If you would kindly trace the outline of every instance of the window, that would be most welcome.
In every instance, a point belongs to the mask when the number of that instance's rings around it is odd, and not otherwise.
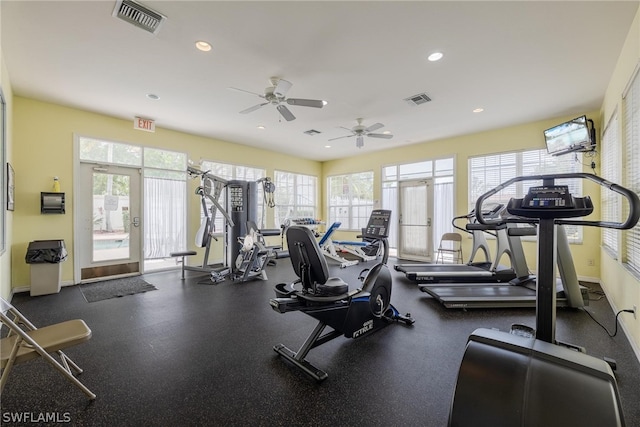
[[[618,135],[618,117],[616,111],[604,130],[601,146],[601,173],[603,178],[615,183],[619,183],[621,179],[619,164],[620,154],[620,143]],[[609,190],[601,189],[602,221],[620,222],[620,218],[621,196]],[[602,228],[602,244],[614,258],[617,258],[618,248],[618,241],[619,231],[614,229]]]
[[[227,180],[255,181],[266,176],[266,171],[263,169],[231,164],[220,163],[209,161],[203,161],[201,167],[201,171],[206,171],[215,176]],[[263,191],[262,186],[258,185],[258,195],[257,216],[256,220],[258,227],[263,228],[265,221],[264,215],[266,214],[264,207]],[[224,218],[221,214],[217,214],[216,218],[212,218],[215,232],[218,235],[223,234]],[[218,201],[222,207],[226,207],[226,201],[225,194],[223,191]],[[207,199],[207,209],[211,209],[211,204]],[[205,216],[201,211],[201,217]]]
[[[144,225],[144,260],[169,258],[171,252],[186,250],[187,234],[187,224],[186,211],[187,201],[186,180],[187,158],[185,153],[175,152],[152,148],[144,148]],[[151,263],[145,263],[145,269],[151,268]]]
[[[170,253],[185,250],[187,246],[187,188],[186,183],[187,157],[186,153],[170,151],[148,147],[84,137],[79,137],[79,158],[81,162],[93,162],[135,168],[143,168],[144,176],[142,187],[143,225],[142,247],[145,272],[176,264],[173,259],[170,263],[162,261],[170,257]],[[123,215],[130,215],[123,211]]]
[[[580,154],[553,157],[543,150],[526,151],[496,154],[485,156],[473,157],[469,159],[469,210],[474,209],[476,201],[481,195],[510,179],[519,176],[581,172],[582,164],[578,161]],[[527,193],[530,187],[541,184],[539,182],[531,181],[517,183],[504,189],[490,198],[490,202],[506,204],[512,198],[521,198]],[[568,185],[571,193],[577,195],[582,195],[582,179],[571,179],[569,180],[557,180],[556,183],[562,185]],[[565,231],[570,242],[581,242],[582,236],[582,228],[577,226],[565,226]]]
[[[93,139],[82,137],[80,140],[79,157],[81,161],[101,163],[128,166],[142,166],[142,149],[140,146]]]
[[[624,185],[631,190],[640,193],[640,154],[640,79],[636,73],[627,92],[623,98],[623,126],[625,149],[625,166]],[[640,225],[636,225],[633,229],[626,231],[624,244],[625,250],[625,259],[623,260],[629,268],[640,275]]]
[[[4,253],[6,248],[6,216],[5,212],[6,200],[5,195],[7,166],[6,157],[6,132],[5,127],[6,123],[5,108],[5,103],[1,87],[0,89],[0,255]]]
[[[341,229],[346,230],[355,230],[359,231],[366,226],[370,215],[373,209],[373,172],[362,172],[353,174],[329,177],[327,180],[328,190],[328,225],[337,222],[342,222]]]
[[[274,183],[276,187],[274,199],[275,203],[275,216],[274,220],[277,227],[284,223],[287,218],[317,218],[317,177],[312,176],[281,171],[275,171],[274,178]]]
[[[430,160],[407,164],[390,165],[382,168],[382,208],[394,211],[398,210],[398,182],[416,179],[434,178],[434,184],[433,205],[437,207],[432,214],[433,218],[432,233],[433,247],[437,247],[441,235],[453,230],[451,223],[454,213],[454,177],[453,173],[454,157]],[[389,243],[391,248],[397,248],[397,221],[392,221],[389,232]]]

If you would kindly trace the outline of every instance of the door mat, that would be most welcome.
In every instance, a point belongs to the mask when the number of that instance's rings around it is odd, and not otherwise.
[[[158,289],[154,286],[137,276],[110,280],[93,283],[80,285],[80,289],[84,297],[87,302],[95,302],[123,296],[132,295]]]

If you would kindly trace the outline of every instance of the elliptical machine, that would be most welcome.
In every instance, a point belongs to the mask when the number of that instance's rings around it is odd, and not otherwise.
[[[523,199],[511,199],[507,208],[509,213],[522,217],[508,219],[512,222],[538,223],[538,271],[535,330],[515,324],[510,333],[487,329],[476,329],[469,338],[459,372],[449,417],[449,426],[589,426],[624,426],[624,421],[616,381],[608,362],[586,355],[581,347],[559,343],[555,338],[556,293],[555,285],[556,241],[557,225],[566,224],[621,229],[633,228],[640,218],[640,201],[636,193],[591,174],[583,173],[571,173],[513,178],[481,196],[476,203],[476,212],[480,212],[484,201],[508,186],[521,181],[543,180],[541,186],[531,188]],[[573,197],[566,186],[555,184],[555,180],[568,178],[588,179],[623,196],[629,203],[628,217],[624,223],[566,219],[586,216],[592,213],[593,205],[589,197]]]
[[[280,313],[299,311],[316,318],[319,322],[297,352],[292,351],[283,344],[273,346],[276,352],[319,382],[327,378],[328,374],[304,359],[310,350],[342,335],[348,338],[360,338],[382,328],[395,321],[400,321],[412,326],[414,319],[408,314],[402,316],[390,303],[392,284],[391,275],[386,265],[388,257],[388,235],[391,210],[373,210],[363,237],[381,242],[384,252],[382,261],[371,268],[363,279],[361,288],[349,291],[349,285],[339,278],[329,278],[328,273],[328,266],[312,231],[302,226],[292,226],[288,228],[286,236],[291,260],[295,272],[299,279],[290,284],[282,283],[275,286],[276,298],[270,300],[271,308]],[[327,326],[333,330],[322,335]]]

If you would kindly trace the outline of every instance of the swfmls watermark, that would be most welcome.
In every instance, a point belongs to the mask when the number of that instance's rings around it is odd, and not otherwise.
[[[18,423],[22,424],[37,423],[71,423],[71,416],[69,412],[28,412],[3,412],[1,418],[3,423]]]

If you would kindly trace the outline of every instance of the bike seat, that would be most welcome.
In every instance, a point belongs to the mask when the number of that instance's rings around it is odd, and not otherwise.
[[[336,277],[331,277],[323,284],[316,284],[315,289],[314,295],[319,296],[336,296],[348,293],[349,288],[348,284],[341,279]]]

